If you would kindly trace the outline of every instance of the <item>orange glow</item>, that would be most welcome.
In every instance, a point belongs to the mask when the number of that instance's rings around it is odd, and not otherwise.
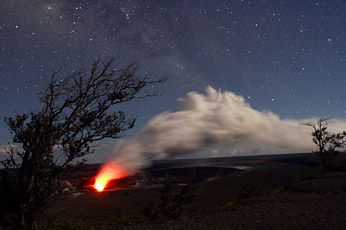
[[[109,181],[116,179],[119,179],[125,176],[125,174],[121,168],[114,164],[110,163],[104,165],[99,172],[96,177],[95,183],[93,186],[96,190],[100,192],[104,190]]]

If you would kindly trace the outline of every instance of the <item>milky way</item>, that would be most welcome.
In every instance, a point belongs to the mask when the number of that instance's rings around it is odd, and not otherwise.
[[[1,0],[0,9],[0,117],[11,116],[16,113],[28,112],[40,106],[37,93],[44,88],[51,73],[65,64],[62,75],[82,66],[88,66],[95,58],[114,56],[121,67],[137,61],[141,64],[140,74],[147,77],[157,78],[168,77],[166,84],[154,86],[161,96],[130,103],[123,107],[128,113],[139,116],[135,131],[140,128],[157,113],[169,110],[177,110],[176,99],[191,91],[202,92],[207,85],[242,95],[251,106],[260,111],[271,111],[285,119],[300,119],[325,116],[339,118],[346,118],[346,3],[342,0],[318,1],[282,0],[264,1],[159,1],[63,0],[57,1],[29,0]],[[9,134],[5,124],[0,122],[0,140],[8,139]]]

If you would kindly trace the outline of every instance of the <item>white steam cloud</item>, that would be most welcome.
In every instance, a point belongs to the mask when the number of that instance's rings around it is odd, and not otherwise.
[[[147,166],[152,158],[160,158],[184,155],[214,144],[229,146],[243,144],[266,146],[283,149],[291,149],[305,151],[310,151],[314,149],[311,139],[311,128],[301,124],[305,121],[293,120],[282,120],[276,115],[270,112],[260,112],[255,110],[245,101],[243,97],[238,96],[231,92],[223,92],[217,91],[209,86],[206,90],[206,95],[193,92],[189,93],[186,97],[178,100],[181,107],[179,111],[160,114],[156,116],[141,130],[131,138],[119,144],[117,144],[106,163],[114,163],[119,165],[124,168],[127,173],[131,174],[143,167]],[[339,128],[334,132],[338,132],[346,129],[346,121],[336,120],[332,120],[328,123],[333,127]]]

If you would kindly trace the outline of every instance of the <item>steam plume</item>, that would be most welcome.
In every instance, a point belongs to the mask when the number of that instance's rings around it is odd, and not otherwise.
[[[206,95],[193,92],[189,93],[186,97],[178,100],[182,110],[174,112],[169,112],[157,115],[141,130],[133,137],[117,145],[111,154],[107,162],[117,164],[122,166],[127,174],[132,174],[137,170],[147,165],[152,157],[161,158],[187,154],[195,151],[212,144],[219,144],[232,146],[239,144],[258,144],[287,149],[297,149],[311,151],[314,147],[311,141],[311,130],[302,124],[303,121],[291,120],[282,120],[276,115],[270,112],[260,112],[253,109],[245,101],[243,97],[238,96],[231,92],[223,92],[217,91],[209,86],[206,90]]]

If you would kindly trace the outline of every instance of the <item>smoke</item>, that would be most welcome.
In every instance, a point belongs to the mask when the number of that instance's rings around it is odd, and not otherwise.
[[[178,100],[181,107],[179,111],[163,113],[156,116],[141,130],[131,138],[117,145],[106,162],[121,165],[127,174],[131,174],[143,167],[147,166],[152,158],[161,158],[184,155],[214,144],[229,146],[239,145],[264,146],[270,146],[281,149],[292,149],[304,151],[310,151],[314,149],[311,139],[311,128],[302,124],[304,120],[282,120],[276,115],[271,112],[260,112],[255,110],[245,101],[243,97],[238,96],[231,92],[224,92],[216,91],[210,86],[206,88],[206,95],[193,92],[189,93],[186,97]],[[333,126],[346,129],[346,121],[330,122]],[[335,123],[339,123],[338,127]]]

